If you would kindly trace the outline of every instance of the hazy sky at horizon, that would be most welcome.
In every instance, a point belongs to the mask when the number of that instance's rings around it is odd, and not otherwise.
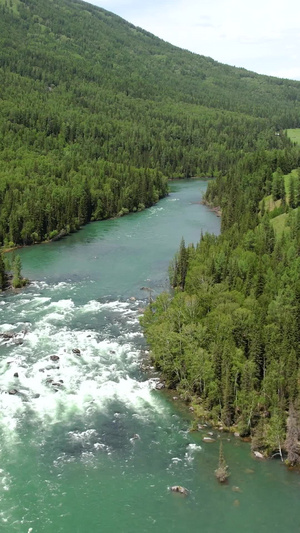
[[[249,69],[259,73],[300,80],[300,2],[296,0],[255,0],[245,3],[240,0],[88,0],[93,4],[112,12],[132,23],[175,45],[228,64]]]

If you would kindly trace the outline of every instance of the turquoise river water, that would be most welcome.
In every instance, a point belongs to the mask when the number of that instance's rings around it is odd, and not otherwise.
[[[203,443],[205,432],[189,433],[189,413],[165,394],[155,390],[156,376],[150,378],[141,370],[146,348],[138,319],[148,295],[141,287],[151,287],[155,295],[168,287],[167,274],[168,265],[184,236],[186,243],[199,241],[201,231],[220,232],[220,220],[199,202],[207,184],[204,180],[172,182],[170,195],[148,210],[119,219],[90,224],[77,233],[61,241],[20,250],[24,275],[35,281],[27,288],[17,294],[7,293],[0,297],[0,332],[14,332],[13,339],[0,338],[0,532],[25,533],[126,533],[241,532],[300,532],[300,477],[277,461],[256,461],[251,455],[250,446],[227,434],[217,435],[214,443]],[[220,486],[213,475],[218,461],[218,439],[223,438],[224,450],[231,473],[228,485]],[[190,490],[188,497],[170,492],[169,487],[179,483]],[[17,394],[8,394],[14,388]]]

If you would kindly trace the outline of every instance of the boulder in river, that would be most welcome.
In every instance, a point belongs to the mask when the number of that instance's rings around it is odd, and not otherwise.
[[[155,388],[157,389],[155,390],[161,390],[165,388],[165,384],[163,382],[159,382],[160,383],[157,383]]]
[[[72,349],[72,352],[77,355],[80,355],[81,353],[80,349],[76,348]]]
[[[19,376],[18,372],[15,372],[14,375],[15,378],[18,378]]]
[[[60,359],[59,356],[55,355],[51,355],[50,358],[50,360],[54,361],[58,361]]]
[[[184,495],[188,495],[189,492],[188,489],[185,488],[179,485],[174,485],[176,486],[173,486],[169,489],[173,492],[177,492]]]
[[[16,395],[18,392],[18,390],[14,389],[10,389],[8,393],[10,395]]]
[[[14,338],[16,334],[12,332],[6,332],[1,334],[0,335],[1,337],[8,340]]]
[[[140,438],[139,434],[135,434],[129,439],[132,444],[135,440],[140,440]]]
[[[264,456],[261,452],[257,451],[252,452],[254,453],[255,457],[260,459],[264,459]]]
[[[210,443],[215,442],[215,439],[211,437],[203,437],[203,441],[206,442]]]

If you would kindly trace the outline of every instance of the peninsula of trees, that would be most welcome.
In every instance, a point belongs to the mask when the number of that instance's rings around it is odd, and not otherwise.
[[[262,151],[245,156],[229,169],[226,176],[210,183],[206,195],[207,202],[222,205],[222,234],[218,237],[209,234],[203,235],[197,246],[186,246],[183,240],[170,270],[170,279],[175,291],[174,295],[163,293],[147,309],[142,319],[155,364],[163,372],[169,387],[178,389],[182,397],[193,402],[197,416],[211,420],[213,424],[229,428],[233,426],[243,437],[251,435],[253,448],[267,455],[286,454],[289,464],[300,463],[299,423],[300,399],[300,206],[300,146],[280,151]]]

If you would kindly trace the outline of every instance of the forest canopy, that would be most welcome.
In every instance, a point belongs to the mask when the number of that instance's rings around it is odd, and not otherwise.
[[[196,398],[199,412],[226,426],[237,425],[242,436],[252,434],[255,445],[272,454],[286,449],[290,463],[298,462],[300,322],[300,150],[286,133],[300,127],[300,82],[269,77],[221,64],[209,58],[176,48],[109,12],[78,0],[0,0],[0,246],[24,245],[57,238],[76,230],[86,223],[141,210],[156,202],[168,192],[168,178],[200,176],[216,177],[208,187],[205,201],[222,209],[222,236],[204,235],[196,247],[182,244],[169,272],[175,295],[163,294],[147,309],[142,320],[156,365],[162,370],[170,387],[177,387],[185,398]],[[6,282],[4,262],[0,257],[0,284],[3,289]],[[14,266],[15,284],[20,271],[18,260]]]
[[[248,71],[220,64],[209,58],[181,50],[130,24],[109,12],[77,0],[0,0],[0,244],[7,246],[37,242],[74,231],[87,222],[125,214],[151,205],[167,193],[167,177],[223,176],[230,167],[246,153],[269,149],[283,149],[291,144],[283,132],[283,128],[299,126],[300,83],[258,75]]]
[[[281,152],[266,152],[245,157],[223,178],[210,183],[205,197],[210,203],[219,202],[222,208],[222,234],[218,237],[209,234],[203,235],[197,246],[186,246],[183,240],[170,270],[170,280],[175,292],[173,296],[163,293],[148,308],[142,319],[155,364],[163,373],[169,387],[178,389],[184,398],[194,402],[198,416],[228,428],[236,427],[241,436],[252,436],[252,447],[270,455],[287,453],[289,464],[300,463],[299,435],[300,383],[300,328],[300,149],[295,148]],[[273,195],[273,202],[267,201]]]

